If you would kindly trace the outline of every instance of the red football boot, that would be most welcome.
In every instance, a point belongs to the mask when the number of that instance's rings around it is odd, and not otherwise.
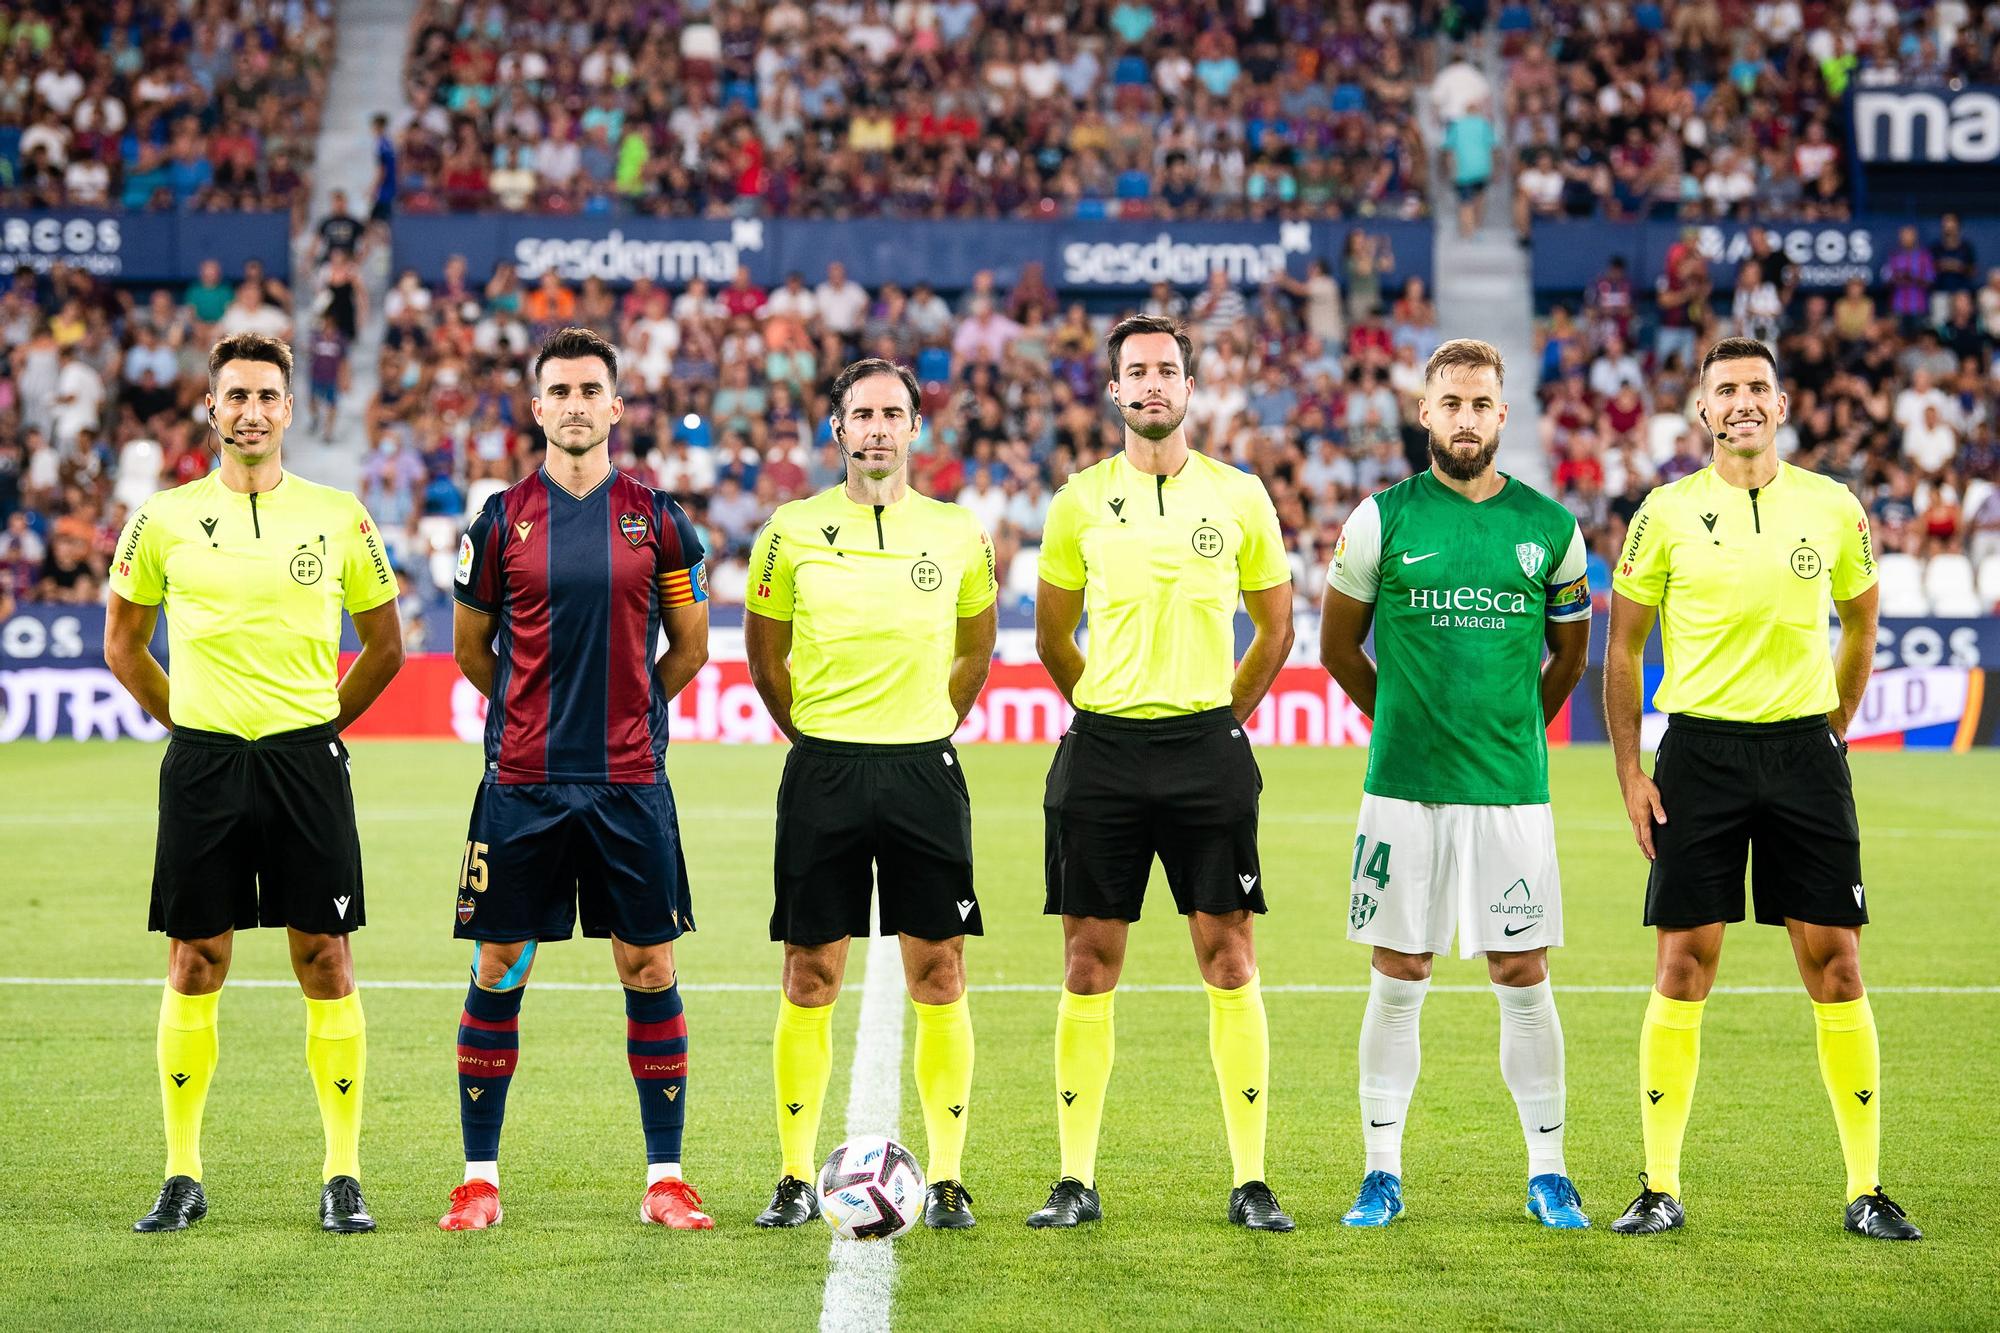
[[[503,1216],[497,1188],[494,1184],[480,1179],[467,1182],[451,1191],[449,1211],[438,1221],[440,1228],[447,1231],[464,1231],[484,1229],[498,1224]]]
[[[697,1192],[682,1179],[669,1177],[660,1180],[649,1187],[642,1201],[639,1215],[641,1222],[688,1230],[713,1229],[713,1219],[701,1209],[701,1200]]]

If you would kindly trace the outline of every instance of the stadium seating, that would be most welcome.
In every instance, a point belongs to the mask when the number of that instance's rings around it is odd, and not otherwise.
[[[1929,604],[1930,614],[1942,617],[1969,617],[1981,615],[1988,609],[1976,590],[1974,568],[1964,555],[1953,552],[1934,555],[1925,564],[1923,586]]]
[[[1878,563],[1880,572],[1880,614],[1891,617],[1921,617],[1930,613],[1930,605],[1924,584],[1923,564],[1914,556],[1899,552],[1890,552],[1882,555]]]

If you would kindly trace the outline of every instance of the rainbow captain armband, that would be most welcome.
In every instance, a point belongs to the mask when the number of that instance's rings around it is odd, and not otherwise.
[[[705,561],[698,561],[689,569],[667,572],[658,576],[657,585],[660,606],[664,609],[683,607],[708,600],[708,591]]]
[[[1572,581],[1549,589],[1547,603],[1547,616],[1551,619],[1566,619],[1589,613],[1591,598],[1587,575],[1580,575]]]

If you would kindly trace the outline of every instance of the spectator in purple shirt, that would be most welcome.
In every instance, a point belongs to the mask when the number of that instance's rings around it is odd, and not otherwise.
[[[1930,297],[1937,275],[1934,261],[1929,251],[1919,243],[1917,227],[1907,224],[1899,230],[1899,247],[1884,267],[1883,278],[1892,290],[1890,308],[1906,334],[1913,334],[1929,319]]]

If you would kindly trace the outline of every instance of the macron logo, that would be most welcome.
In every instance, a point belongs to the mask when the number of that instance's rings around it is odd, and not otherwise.
[[[962,921],[968,920],[970,912],[975,907],[975,902],[971,900],[959,900],[956,904],[961,916]]]
[[[1251,893],[1259,877],[1254,874],[1239,874],[1237,877],[1244,893],[1247,895]]]
[[[341,897],[337,897],[333,900],[339,917],[344,920],[345,912],[351,900],[351,896],[345,896]]]

